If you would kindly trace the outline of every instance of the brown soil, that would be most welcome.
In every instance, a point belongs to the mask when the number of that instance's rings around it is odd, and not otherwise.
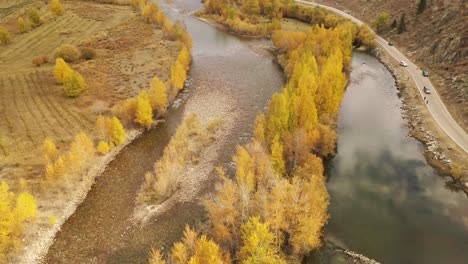
[[[394,0],[389,1],[383,0],[318,0],[313,2],[329,5],[348,12],[352,15],[370,24],[381,12],[385,11],[391,14],[388,24],[390,25],[395,18],[398,22],[400,17],[405,12],[407,32],[398,35],[396,29],[387,28],[381,35],[396,45],[404,54],[417,63],[420,68],[426,68],[430,70],[430,78],[453,117],[466,132],[468,130],[468,45],[467,2],[462,0],[429,0],[425,11],[421,15],[416,14],[418,1]]]
[[[51,137],[57,144],[60,152],[66,151],[72,139],[78,132],[83,131],[94,138],[94,123],[98,114],[109,112],[111,107],[119,101],[136,95],[155,75],[164,81],[168,79],[170,67],[178,53],[179,48],[175,42],[162,40],[162,32],[143,22],[131,7],[80,1],[62,1],[66,12],[57,18],[50,13],[48,4],[38,0],[28,0],[16,1],[9,0],[0,2],[0,25],[5,26],[12,34],[12,43],[0,47],[0,119],[0,179],[8,182],[12,189],[16,190],[20,178],[25,179],[28,187],[37,200],[39,208],[38,219],[32,227],[27,229],[24,246],[38,245],[38,233],[47,229],[56,231],[56,226],[52,228],[47,221],[52,214],[58,218],[58,223],[69,214],[80,198],[73,194],[88,188],[103,165],[107,164],[113,154],[96,160],[87,174],[92,176],[83,176],[68,180],[55,189],[43,188],[44,161],[42,153],[42,144],[45,137]],[[93,60],[70,63],[71,67],[81,73],[87,82],[88,88],[80,97],[72,99],[65,96],[61,86],[56,84],[53,77],[53,50],[64,43],[73,44],[80,48],[89,47],[96,49],[97,55]],[[25,13],[31,5],[38,8],[44,23],[24,34],[19,34],[16,29],[18,16]],[[31,63],[32,58],[39,55],[47,55],[50,62],[38,68]],[[130,132],[134,137],[137,132]]]

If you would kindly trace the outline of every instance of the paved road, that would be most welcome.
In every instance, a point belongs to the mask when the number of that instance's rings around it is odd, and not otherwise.
[[[468,154],[468,135],[458,124],[453,118],[448,111],[434,87],[428,78],[422,76],[422,70],[420,69],[397,49],[393,46],[389,46],[387,41],[376,34],[376,40],[396,61],[405,61],[408,65],[407,70],[416,85],[421,96],[421,101],[425,97],[428,102],[426,105],[433,118],[447,135],[459,146]],[[363,22],[356,18],[338,9],[328,6],[309,2],[301,0],[296,0],[296,2],[306,5],[315,6],[319,6],[329,10],[351,20],[360,26]],[[423,87],[425,86],[431,87],[432,94],[428,95],[423,92]]]

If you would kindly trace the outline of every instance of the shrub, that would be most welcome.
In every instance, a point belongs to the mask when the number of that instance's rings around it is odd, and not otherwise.
[[[32,59],[32,63],[36,66],[38,67],[48,62],[48,60],[47,56],[43,55],[39,55],[41,56],[37,56]]]
[[[81,59],[88,60],[94,59],[96,55],[96,53],[94,49],[86,47],[85,47],[81,49]]]
[[[7,44],[11,42],[11,36],[10,34],[4,27],[0,26],[0,45]]]
[[[53,215],[51,215],[48,220],[50,226],[54,226],[57,222],[57,218]]]
[[[61,58],[58,58],[57,57],[56,62],[54,69],[54,76],[56,80],[56,82],[60,84],[63,83],[65,72],[72,71],[72,70],[65,61]]]
[[[100,141],[98,144],[97,149],[102,155],[103,153],[103,155],[108,153],[110,149],[110,147],[108,143],[104,141]]]
[[[123,143],[125,141],[126,133],[126,132],[123,126],[120,121],[117,117],[113,117],[112,120],[112,140],[115,145],[119,145]]]
[[[70,97],[76,97],[80,95],[85,89],[86,87],[86,83],[83,77],[78,72],[74,71],[66,71],[64,74],[63,81],[65,94]]]
[[[146,128],[148,128],[152,125],[153,121],[153,116],[152,109],[147,93],[143,91],[144,92],[141,92],[137,98],[136,112],[135,115],[135,122]]]
[[[57,58],[62,58],[67,62],[72,62],[77,61],[80,57],[80,52],[76,46],[68,44],[63,44],[54,51],[54,57]]]
[[[29,21],[31,22],[33,26],[38,26],[42,24],[42,21],[40,17],[39,12],[36,8],[32,7],[34,8],[30,8],[28,14]]]
[[[64,10],[64,9],[59,0],[51,0],[50,5],[50,9],[53,14],[57,16],[63,14]]]
[[[19,17],[18,20],[18,32],[22,34],[22,33],[26,33],[28,31],[29,27],[29,26],[24,20],[22,17]]]

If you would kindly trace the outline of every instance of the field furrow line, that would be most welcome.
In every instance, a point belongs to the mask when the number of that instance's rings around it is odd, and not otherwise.
[[[61,117],[62,115],[62,119],[75,129],[75,133],[80,132],[78,131],[83,131],[87,132],[86,130],[92,131],[92,126],[90,125],[93,125],[90,121],[86,120],[89,125],[83,124],[82,120],[81,119],[81,115],[78,116],[72,113],[68,108],[67,99],[62,99],[63,105],[59,102],[58,102],[53,98],[52,97],[49,101],[53,104],[54,108]],[[45,75],[37,75],[39,83],[47,83],[47,80],[44,79]]]
[[[7,107],[6,103],[8,100],[6,99],[7,93],[7,88],[5,82],[4,76],[0,77],[0,94],[1,94],[0,98],[1,114],[2,112],[4,127],[5,125],[8,129],[8,131],[11,135],[13,133],[13,129],[12,124],[9,119],[8,117],[7,110],[10,108],[8,107]]]
[[[8,129],[7,134],[2,134],[3,140],[2,145],[2,149],[7,157],[8,153],[5,138],[8,138],[11,143],[12,141],[13,145],[17,145],[16,138],[12,137],[13,133],[13,129],[12,124],[8,117],[6,102],[8,101],[6,98],[6,89],[5,80],[3,76],[1,76],[0,79],[0,100],[1,114],[2,112],[4,122],[3,127],[5,127]]]
[[[23,90],[24,98],[23,100],[28,111],[29,116],[35,121],[33,122],[28,120],[27,126],[33,126],[39,128],[38,132],[42,137],[40,138],[45,138],[51,132],[46,128],[51,126],[46,126],[47,120],[41,113],[39,108],[34,99],[35,96],[37,96],[34,89],[32,88],[30,83],[27,82],[23,75],[16,75],[15,78],[16,83],[20,84]]]
[[[4,57],[7,61],[11,59],[16,57],[15,55],[19,54],[23,57],[25,57],[24,51],[31,51],[31,48],[37,46],[41,44],[47,40],[47,43],[49,48],[51,47],[55,48],[57,46],[51,46],[50,43],[48,35],[56,31],[62,27],[69,30],[70,20],[73,20],[72,17],[59,17],[58,21],[54,21],[55,25],[48,27],[46,26],[47,24],[42,25],[37,29],[28,33],[25,38],[18,42],[13,44],[13,47],[7,50],[7,52],[0,55],[0,57]],[[78,21],[71,25],[75,26],[78,25],[80,21]],[[34,55],[39,55],[38,53]]]
[[[79,44],[81,40],[88,38],[92,33],[97,31],[97,29],[101,26],[102,22],[97,21],[93,21],[91,20],[89,24],[85,27],[84,26],[82,31],[86,32],[86,33],[73,39],[70,43],[74,44],[75,45]]]
[[[25,137],[29,139],[29,141],[23,141],[24,145],[23,151],[32,149],[30,145],[35,148],[37,147],[36,143],[31,137],[31,133],[25,119],[24,114],[25,108],[24,103],[20,102],[20,98],[24,97],[16,86],[13,77],[10,76],[8,79],[9,85],[13,88],[11,92],[13,96],[13,110],[17,117],[15,124],[22,126],[15,129],[14,131],[19,132],[25,132],[20,134],[20,136]]]
[[[33,45],[36,44],[39,39],[37,38],[39,34],[44,31],[50,32],[57,29],[57,27],[58,27],[64,23],[64,21],[67,22],[67,17],[62,16],[58,18],[58,22],[56,21],[58,24],[52,27],[47,27],[47,23],[42,25],[39,27],[29,32],[22,35],[23,36],[25,36],[19,40],[13,42],[11,47],[3,52],[4,53],[0,53],[0,58],[2,57],[6,57],[12,53],[16,52],[20,49],[27,45],[30,47],[32,42]]]
[[[93,128],[94,124],[87,119],[86,118],[84,119],[85,123],[83,123],[83,116],[85,115],[75,113],[69,110],[68,107],[64,107],[60,104],[54,100],[52,100],[55,104],[55,108],[62,113],[64,118],[68,120],[66,122],[75,124],[75,128],[76,126],[78,130],[79,131],[83,129],[89,130],[85,132],[88,132],[93,130]],[[38,83],[46,83],[46,80],[41,80],[40,78],[42,77],[38,77],[40,82]],[[75,122],[71,121],[69,117],[71,117]]]
[[[74,134],[74,130],[72,130],[73,126],[67,122],[60,116],[57,110],[53,104],[51,102],[48,95],[48,91],[45,91],[42,85],[39,84],[38,72],[37,71],[30,74],[30,78],[32,83],[33,83],[35,88],[41,93],[41,98],[42,100],[45,104],[48,110],[49,115],[58,123],[60,127],[61,127],[67,131],[69,135],[73,135]]]
[[[21,75],[21,76],[27,84],[27,86],[31,91],[30,97],[32,101],[32,103],[35,107],[39,116],[39,119],[47,124],[46,127],[48,128],[46,132],[46,136],[68,135],[68,133],[62,126],[55,122],[52,122],[48,108],[45,104],[39,89],[37,89],[33,81],[26,75]]]
[[[72,30],[80,26],[83,22],[78,19],[74,19],[68,24],[69,20],[62,20],[62,23],[60,25],[56,25],[53,29],[50,29],[49,31],[39,35],[35,37],[39,41],[30,41],[28,46],[22,46],[22,50],[30,51],[34,47],[35,54],[30,54],[34,56],[41,55],[47,53],[51,53],[55,48],[63,44],[68,42],[68,38],[61,37],[59,33],[55,38],[52,36],[43,36],[48,35],[60,28],[63,24],[67,24],[62,30]],[[52,47],[50,43],[55,43]],[[11,59],[11,55],[9,58]]]

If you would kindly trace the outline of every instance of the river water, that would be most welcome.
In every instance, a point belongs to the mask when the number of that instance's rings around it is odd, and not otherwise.
[[[419,142],[408,136],[408,129],[401,113],[401,101],[398,97],[394,79],[385,67],[376,58],[360,53],[354,53],[350,81],[340,110],[338,153],[332,162],[328,187],[331,197],[330,220],[326,230],[327,237],[350,249],[361,253],[384,263],[448,263],[455,264],[468,262],[468,200],[465,194],[453,192],[446,187],[444,181],[426,162],[422,154],[423,148]]]
[[[333,200],[330,209],[331,219],[326,231],[326,239],[387,263],[460,263],[468,254],[461,249],[468,248],[467,225],[468,218],[466,197],[460,194],[453,193],[444,188],[444,183],[425,162],[421,153],[421,146],[414,140],[407,137],[407,130],[399,108],[401,103],[397,96],[393,78],[378,61],[367,55],[357,53],[354,57],[351,79],[340,113],[338,154],[333,161],[328,186]],[[46,258],[45,263],[145,263],[150,247],[167,248],[180,237],[185,224],[194,224],[204,219],[202,206],[196,201],[176,206],[144,227],[135,227],[130,220],[133,211],[136,194],[143,181],[145,172],[150,171],[181,120],[187,107],[193,103],[194,98],[205,98],[204,105],[217,104],[216,99],[210,99],[210,93],[220,93],[229,98],[234,127],[223,141],[217,164],[227,166],[234,152],[236,144],[243,144],[250,138],[255,115],[264,109],[272,95],[284,84],[283,74],[272,58],[255,47],[263,45],[264,41],[243,40],[220,31],[209,25],[190,16],[192,12],[201,8],[201,3],[193,0],[176,0],[168,5],[163,5],[171,18],[184,20],[193,38],[193,62],[187,87],[179,97],[180,104],[169,111],[167,122],[146,133],[122,151],[97,180],[84,202],[78,207],[76,212],[62,227]],[[205,193],[213,189],[213,180],[206,183]]]

